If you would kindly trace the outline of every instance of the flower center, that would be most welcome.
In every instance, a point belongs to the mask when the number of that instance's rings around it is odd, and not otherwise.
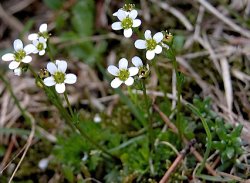
[[[44,50],[44,46],[43,43],[38,43],[37,48],[39,51],[40,51]]]
[[[118,78],[122,81],[126,81],[128,79],[130,74],[128,70],[124,69],[121,69],[118,75]]]
[[[126,18],[122,20],[121,24],[123,29],[127,29],[132,28],[133,22],[133,20],[131,18],[127,17]]]
[[[21,62],[24,57],[26,56],[26,52],[23,50],[18,50],[18,51],[14,53],[15,61],[20,62]]]
[[[150,39],[146,40],[146,45],[148,50],[154,50],[157,45],[157,42],[153,39]]]
[[[55,71],[54,78],[55,82],[58,83],[64,83],[65,77],[65,73],[57,71],[56,73]]]

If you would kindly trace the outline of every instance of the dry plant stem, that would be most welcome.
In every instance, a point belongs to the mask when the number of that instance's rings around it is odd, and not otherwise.
[[[159,114],[162,119],[166,124],[174,133],[178,134],[178,129],[176,127],[169,119],[159,108],[158,106],[154,104],[153,106],[154,110],[156,110]],[[203,159],[201,155],[196,151],[197,150],[193,147],[192,146],[190,152],[194,155],[199,162],[203,162]],[[205,166],[208,171],[211,175],[216,176],[217,174],[213,168],[211,168],[211,166],[206,163]],[[189,143],[187,139],[183,137],[184,138],[182,138],[185,144]]]
[[[224,22],[226,24],[232,28],[232,29],[248,38],[250,38],[250,31],[249,31],[245,29],[244,29],[236,24],[231,20],[225,16],[221,13],[206,0],[195,0],[197,1],[204,6],[204,7],[218,18]]]
[[[26,145],[25,143],[25,148],[22,156],[15,169],[10,178],[8,182],[11,183],[14,177],[22,162],[32,142],[33,136],[34,138],[35,130],[35,122],[32,116],[23,109],[19,101],[16,97],[10,85],[9,84],[1,74],[0,77],[0,78],[3,82],[10,93],[11,97],[13,98],[14,102],[17,106],[23,116],[28,123],[31,123],[31,132],[29,136]]]
[[[164,175],[162,179],[161,179],[159,183],[165,183],[169,180],[170,176],[175,170],[179,164],[185,156],[189,151],[192,146],[194,145],[195,141],[196,140],[191,140],[186,146],[179,154],[175,160],[167,171]]]

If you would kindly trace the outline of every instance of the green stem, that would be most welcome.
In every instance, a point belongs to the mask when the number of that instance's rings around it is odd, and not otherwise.
[[[176,75],[176,79],[177,83],[176,82],[177,88],[177,108],[176,123],[177,129],[178,127],[179,134],[182,138],[183,134],[183,132],[181,128],[181,92],[182,88],[181,87],[182,83],[180,74],[178,70],[178,64],[176,60],[175,54],[173,49],[171,47],[169,48],[170,58],[173,64],[174,70]]]
[[[200,174],[204,167],[207,159],[210,153],[211,148],[212,144],[212,137],[211,132],[207,123],[205,119],[200,112],[195,106],[191,104],[187,104],[187,105],[191,110],[194,113],[199,117],[202,122],[202,124],[205,130],[207,137],[207,146],[204,156],[203,161],[200,167],[197,172],[197,175],[201,175]]]
[[[67,103],[67,105],[70,111],[72,118],[74,115],[74,114],[71,106],[68,98],[67,92],[65,90],[64,95],[65,99]]]
[[[43,83],[43,81],[37,74],[30,65],[29,69],[37,80],[43,85],[43,89],[48,93],[52,95],[50,97],[47,95],[52,102],[57,108],[61,114],[64,118],[66,122],[70,127],[71,129],[75,131],[76,129],[80,132],[81,136],[87,140],[94,146],[100,150],[109,157],[110,157],[117,161],[118,159],[120,162],[120,159],[114,156],[101,146],[89,137],[82,129],[77,122],[74,122],[74,118],[73,120],[74,115],[73,111],[69,102],[67,95],[67,94],[65,91],[64,96],[65,98],[70,111],[71,115],[69,113],[63,106],[60,98],[56,92],[56,91],[49,88]]]
[[[153,127],[151,114],[150,110],[151,106],[150,105],[150,101],[147,95],[146,88],[146,84],[145,79],[142,79],[142,87],[144,99],[146,104],[146,108],[148,116],[148,134],[149,142],[149,146],[152,151],[153,148]]]

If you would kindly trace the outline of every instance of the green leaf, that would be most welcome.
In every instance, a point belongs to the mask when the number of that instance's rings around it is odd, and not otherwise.
[[[57,10],[61,8],[64,2],[64,0],[43,0],[44,3],[50,8],[54,10]]]
[[[93,34],[93,30],[94,14],[94,1],[92,0],[86,0],[82,1],[78,1],[78,3],[76,3],[72,10],[72,14],[73,14],[71,21],[73,28],[81,37],[90,36]]]
[[[235,152],[234,148],[232,147],[227,147],[226,150],[227,157],[230,159],[234,156]]]
[[[70,183],[74,182],[74,176],[72,168],[68,166],[63,166],[63,170],[62,168],[63,172],[63,173],[66,178]]]
[[[232,179],[219,177],[220,176],[211,176],[202,174],[200,175],[196,175],[196,177],[201,178],[208,181],[221,182],[225,182],[232,181]]]

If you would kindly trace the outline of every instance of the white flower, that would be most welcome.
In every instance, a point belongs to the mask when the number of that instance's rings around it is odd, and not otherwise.
[[[63,93],[65,90],[65,84],[73,84],[76,82],[77,78],[75,74],[65,74],[65,72],[67,68],[67,62],[63,60],[56,60],[56,63],[50,62],[47,65],[47,69],[50,73],[53,76],[48,77],[44,79],[44,84],[47,86],[54,86],[55,84],[55,88],[58,93]]]
[[[45,50],[47,47],[46,41],[44,37],[38,37],[40,38],[32,41],[33,44],[36,48],[33,53],[35,54],[39,53],[39,55],[43,55],[45,54]]]
[[[133,65],[137,67],[138,68],[143,67],[143,63],[141,59],[137,56],[134,56],[132,59],[132,61]]]
[[[114,14],[112,15],[117,17],[118,13],[119,10],[122,10],[126,13],[126,17],[127,16],[129,15],[129,11],[126,11],[121,8],[121,9],[118,10],[117,12],[113,13]]]
[[[113,30],[119,30],[124,29],[124,36],[128,38],[132,36],[132,29],[133,27],[137,27],[141,25],[141,20],[137,19],[136,18],[138,14],[139,13],[135,10],[133,10],[129,12],[125,11],[121,9],[119,9],[117,13],[115,13],[120,21],[121,22],[114,22],[111,26]]]
[[[28,39],[31,41],[39,39],[39,37],[43,37],[46,41],[49,37],[49,35],[47,29],[47,24],[41,24],[39,28],[39,32],[37,33],[33,33],[28,36]]]
[[[119,60],[119,70],[116,66],[112,65],[107,68],[108,72],[113,75],[116,76],[115,79],[112,80],[111,85],[112,88],[117,88],[123,83],[124,83],[128,86],[131,86],[134,82],[134,80],[132,76],[134,76],[138,73],[139,69],[136,67],[132,67],[128,68],[128,63],[127,59],[123,58]]]
[[[49,162],[49,158],[43,158],[45,159],[41,159],[38,164],[38,166],[41,170],[45,170],[48,166]]]
[[[155,54],[160,54],[162,51],[162,46],[160,44],[163,39],[163,34],[160,32],[156,33],[152,38],[150,30],[146,30],[144,36],[145,36],[145,40],[137,40],[135,43],[135,47],[138,49],[147,49],[146,56],[146,57],[148,60],[152,60],[155,56]]]
[[[14,69],[14,75],[19,76],[21,76],[22,72],[22,70],[19,66],[19,68]]]
[[[9,65],[9,69],[13,69],[11,70],[18,68],[21,63],[28,63],[32,61],[32,57],[28,55],[31,53],[35,50],[35,46],[31,44],[27,45],[24,48],[22,41],[20,39],[16,39],[13,44],[14,48],[14,53],[8,53],[2,56],[2,60],[5,61],[11,61],[11,63]]]
[[[136,66],[139,70],[138,75],[140,79],[143,78],[144,78],[148,77],[150,72],[149,67],[149,65],[148,64],[144,65],[143,64],[142,60],[137,56],[136,56],[132,58],[132,62],[134,66]]]

